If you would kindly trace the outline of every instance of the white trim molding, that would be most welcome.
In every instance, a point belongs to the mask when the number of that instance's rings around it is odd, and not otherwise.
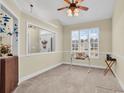
[[[124,85],[121,80],[118,74],[114,71],[114,73],[118,81],[118,82],[120,85],[123,91],[124,91]]]
[[[41,70],[26,76],[19,78],[19,82],[18,85],[24,81],[30,79],[43,73],[57,67],[63,64],[61,63],[57,63],[59,64],[56,64],[47,68]]]
[[[118,59],[123,59],[124,61],[124,55],[114,54],[112,55]]]
[[[120,78],[120,77],[114,70],[114,73],[122,89],[124,90],[124,84]],[[119,54],[114,54],[113,52],[113,58],[114,56],[117,60],[118,61],[120,59],[124,60],[124,56]]]
[[[72,66],[73,65],[86,67],[90,67],[89,66],[88,64],[78,63],[72,63]],[[101,69],[105,69],[107,67],[102,66],[90,65],[91,68],[96,68]],[[63,62],[63,64],[67,64],[70,65],[71,63],[72,62]]]
[[[43,73],[57,67],[63,64],[72,64],[69,62],[63,62],[59,63],[55,65],[49,67],[36,72],[26,76],[19,78],[19,82],[18,85],[24,81],[30,79]],[[105,69],[105,67],[92,65],[90,66],[93,68]],[[81,66],[88,67],[90,65],[81,64],[73,63],[73,65]]]
[[[22,55],[18,56],[21,58],[22,57],[27,57],[34,56],[45,55],[52,54],[63,53],[62,51],[56,51],[54,52],[50,52],[38,53],[30,54],[26,55]]]

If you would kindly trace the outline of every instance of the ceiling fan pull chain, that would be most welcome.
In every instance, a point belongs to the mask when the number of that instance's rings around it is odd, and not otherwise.
[[[30,12],[32,13],[34,5],[32,4],[30,4]]]

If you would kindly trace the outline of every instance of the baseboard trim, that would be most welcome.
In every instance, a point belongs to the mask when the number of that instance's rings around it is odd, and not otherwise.
[[[119,76],[120,75],[116,75],[118,74],[114,71],[114,73],[120,85],[124,92],[124,85],[121,80]]]
[[[76,63],[72,63],[73,66],[74,65],[86,67],[89,67],[89,65],[87,64]],[[107,67],[101,66],[91,65],[92,69],[93,68],[105,69]],[[63,62],[63,64],[71,64],[70,62]]]
[[[24,81],[30,79],[43,73],[54,68],[59,66],[63,64],[61,63],[59,63],[55,65],[49,67],[36,72],[29,75],[23,77],[19,79],[19,81],[18,85]]]

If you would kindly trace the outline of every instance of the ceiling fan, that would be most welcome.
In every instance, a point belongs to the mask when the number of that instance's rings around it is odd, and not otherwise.
[[[69,4],[69,6],[67,6],[57,9],[59,11],[66,9],[68,9],[67,14],[68,12],[68,16],[78,16],[79,12],[79,10],[87,11],[89,8],[84,6],[80,6],[79,3],[85,1],[83,0],[72,0],[72,2],[69,0],[64,0],[65,2]]]

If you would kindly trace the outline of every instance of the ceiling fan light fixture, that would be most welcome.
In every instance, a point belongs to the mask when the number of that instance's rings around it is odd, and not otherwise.
[[[72,17],[74,15],[71,13],[67,13],[67,17],[68,16]]]
[[[79,9],[77,7],[74,11],[74,13],[79,13]]]
[[[85,11],[86,11],[90,8],[84,6],[78,5],[79,3],[85,1],[83,0],[72,0],[72,2],[69,1],[71,0],[64,0],[65,2],[69,4],[69,6],[64,7],[57,9],[58,11],[66,9],[69,9],[67,11],[67,15],[70,16],[79,16],[79,14],[80,10]]]
[[[70,9],[68,9],[67,12],[68,14],[72,14],[72,10]]]
[[[79,16],[79,13],[74,13],[74,16]]]
[[[76,8],[73,12],[71,9],[68,9],[67,11],[67,15],[70,16],[79,16],[79,9]]]
[[[70,9],[67,10],[67,15],[70,16],[74,16],[72,14],[72,10]]]

